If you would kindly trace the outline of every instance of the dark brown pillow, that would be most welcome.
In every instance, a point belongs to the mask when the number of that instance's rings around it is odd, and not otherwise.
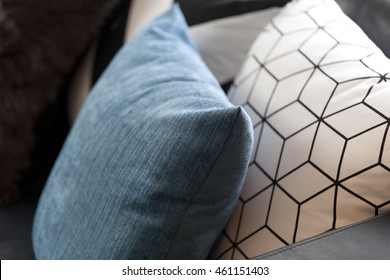
[[[30,154],[35,141],[34,129],[40,116],[57,97],[59,89],[64,78],[96,32],[105,17],[118,0],[79,0],[75,1],[63,0],[0,0],[0,206],[18,196],[18,184],[29,167],[30,163]]]

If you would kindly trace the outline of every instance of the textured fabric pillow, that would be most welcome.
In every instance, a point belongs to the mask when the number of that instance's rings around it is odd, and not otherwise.
[[[248,165],[253,142],[252,127],[249,117],[242,108],[231,105],[215,79],[203,63],[190,40],[185,22],[179,9],[175,7],[156,20],[132,41],[121,50],[97,84],[89,97],[68,138],[41,197],[34,223],[33,236],[34,250],[38,259],[196,259],[206,258],[213,244],[225,225],[238,198]]]
[[[241,71],[235,79],[234,85],[228,95],[234,104],[243,106],[251,117],[254,126],[255,138],[254,150],[243,190],[238,204],[215,252],[214,258],[250,258],[272,250],[373,216],[390,210],[390,144],[389,139],[390,85],[387,81],[390,70],[390,62],[383,54],[351,20],[345,16],[333,0],[302,0],[291,2],[260,34],[255,42]]]

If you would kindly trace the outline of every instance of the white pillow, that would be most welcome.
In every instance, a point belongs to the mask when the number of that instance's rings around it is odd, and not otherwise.
[[[242,105],[252,118],[255,134],[255,145],[244,188],[234,213],[212,255],[217,258],[230,259],[250,258],[336,228],[345,226],[390,210],[390,139],[389,128],[390,106],[390,62],[351,19],[347,18],[333,0],[299,0],[288,4],[259,35],[252,47],[246,60],[229,93],[230,100],[236,105]]]
[[[275,15],[282,9],[278,7],[273,7],[266,9],[215,20],[193,26],[190,29],[190,33],[199,49],[203,59],[221,84],[231,81],[239,71],[253,42],[256,38],[260,30],[264,28]]]

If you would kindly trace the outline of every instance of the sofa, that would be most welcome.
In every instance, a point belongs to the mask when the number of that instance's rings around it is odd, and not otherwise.
[[[48,121],[52,123],[48,133],[44,134],[37,149],[47,157],[38,157],[22,185],[22,197],[19,201],[0,209],[0,259],[35,259],[32,248],[31,235],[33,219],[39,196],[70,126],[82,103],[78,97],[80,93],[76,94],[65,92],[56,104],[58,110]],[[385,213],[348,226],[339,228],[262,255],[251,257],[255,259],[390,259],[390,238],[387,233],[390,224],[390,215]],[[222,0],[220,1],[180,1],[182,9],[190,26],[194,30],[194,37],[200,41],[203,33],[195,30],[203,23],[235,15],[239,15],[267,8],[284,6],[289,1],[236,1]],[[359,0],[339,0],[338,2],[345,13],[353,19],[381,49],[389,57],[390,51],[386,38],[390,35],[388,28],[390,22],[386,15],[390,10],[390,2],[386,0],[367,1]],[[93,72],[95,82],[124,41],[120,41],[114,46],[104,46],[108,41],[116,42],[110,39],[118,36],[118,32],[123,34],[123,27],[113,24],[119,22],[118,17],[127,17],[127,13],[118,8],[102,29],[101,42],[98,49]],[[228,90],[236,73],[240,69],[235,69],[229,72],[210,61],[209,67],[214,71],[220,73],[217,77],[224,89]],[[70,109],[66,107],[65,101],[68,95],[79,102]],[[55,141],[50,141],[48,137],[52,137],[57,129],[63,132],[56,134]],[[51,142],[51,148],[43,143]],[[68,117],[69,109],[74,116]],[[206,62],[208,53],[205,51],[204,55]]]

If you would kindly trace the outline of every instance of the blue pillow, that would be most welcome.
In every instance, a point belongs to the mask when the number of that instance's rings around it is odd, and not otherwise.
[[[253,139],[251,121],[242,108],[231,105],[215,79],[202,61],[189,37],[185,21],[177,5],[154,21],[132,41],[122,48],[93,90],[75,124],[52,171],[39,202],[33,229],[33,243],[36,257],[41,259],[205,259],[217,237],[225,225],[237,201],[246,172],[251,152]]]

